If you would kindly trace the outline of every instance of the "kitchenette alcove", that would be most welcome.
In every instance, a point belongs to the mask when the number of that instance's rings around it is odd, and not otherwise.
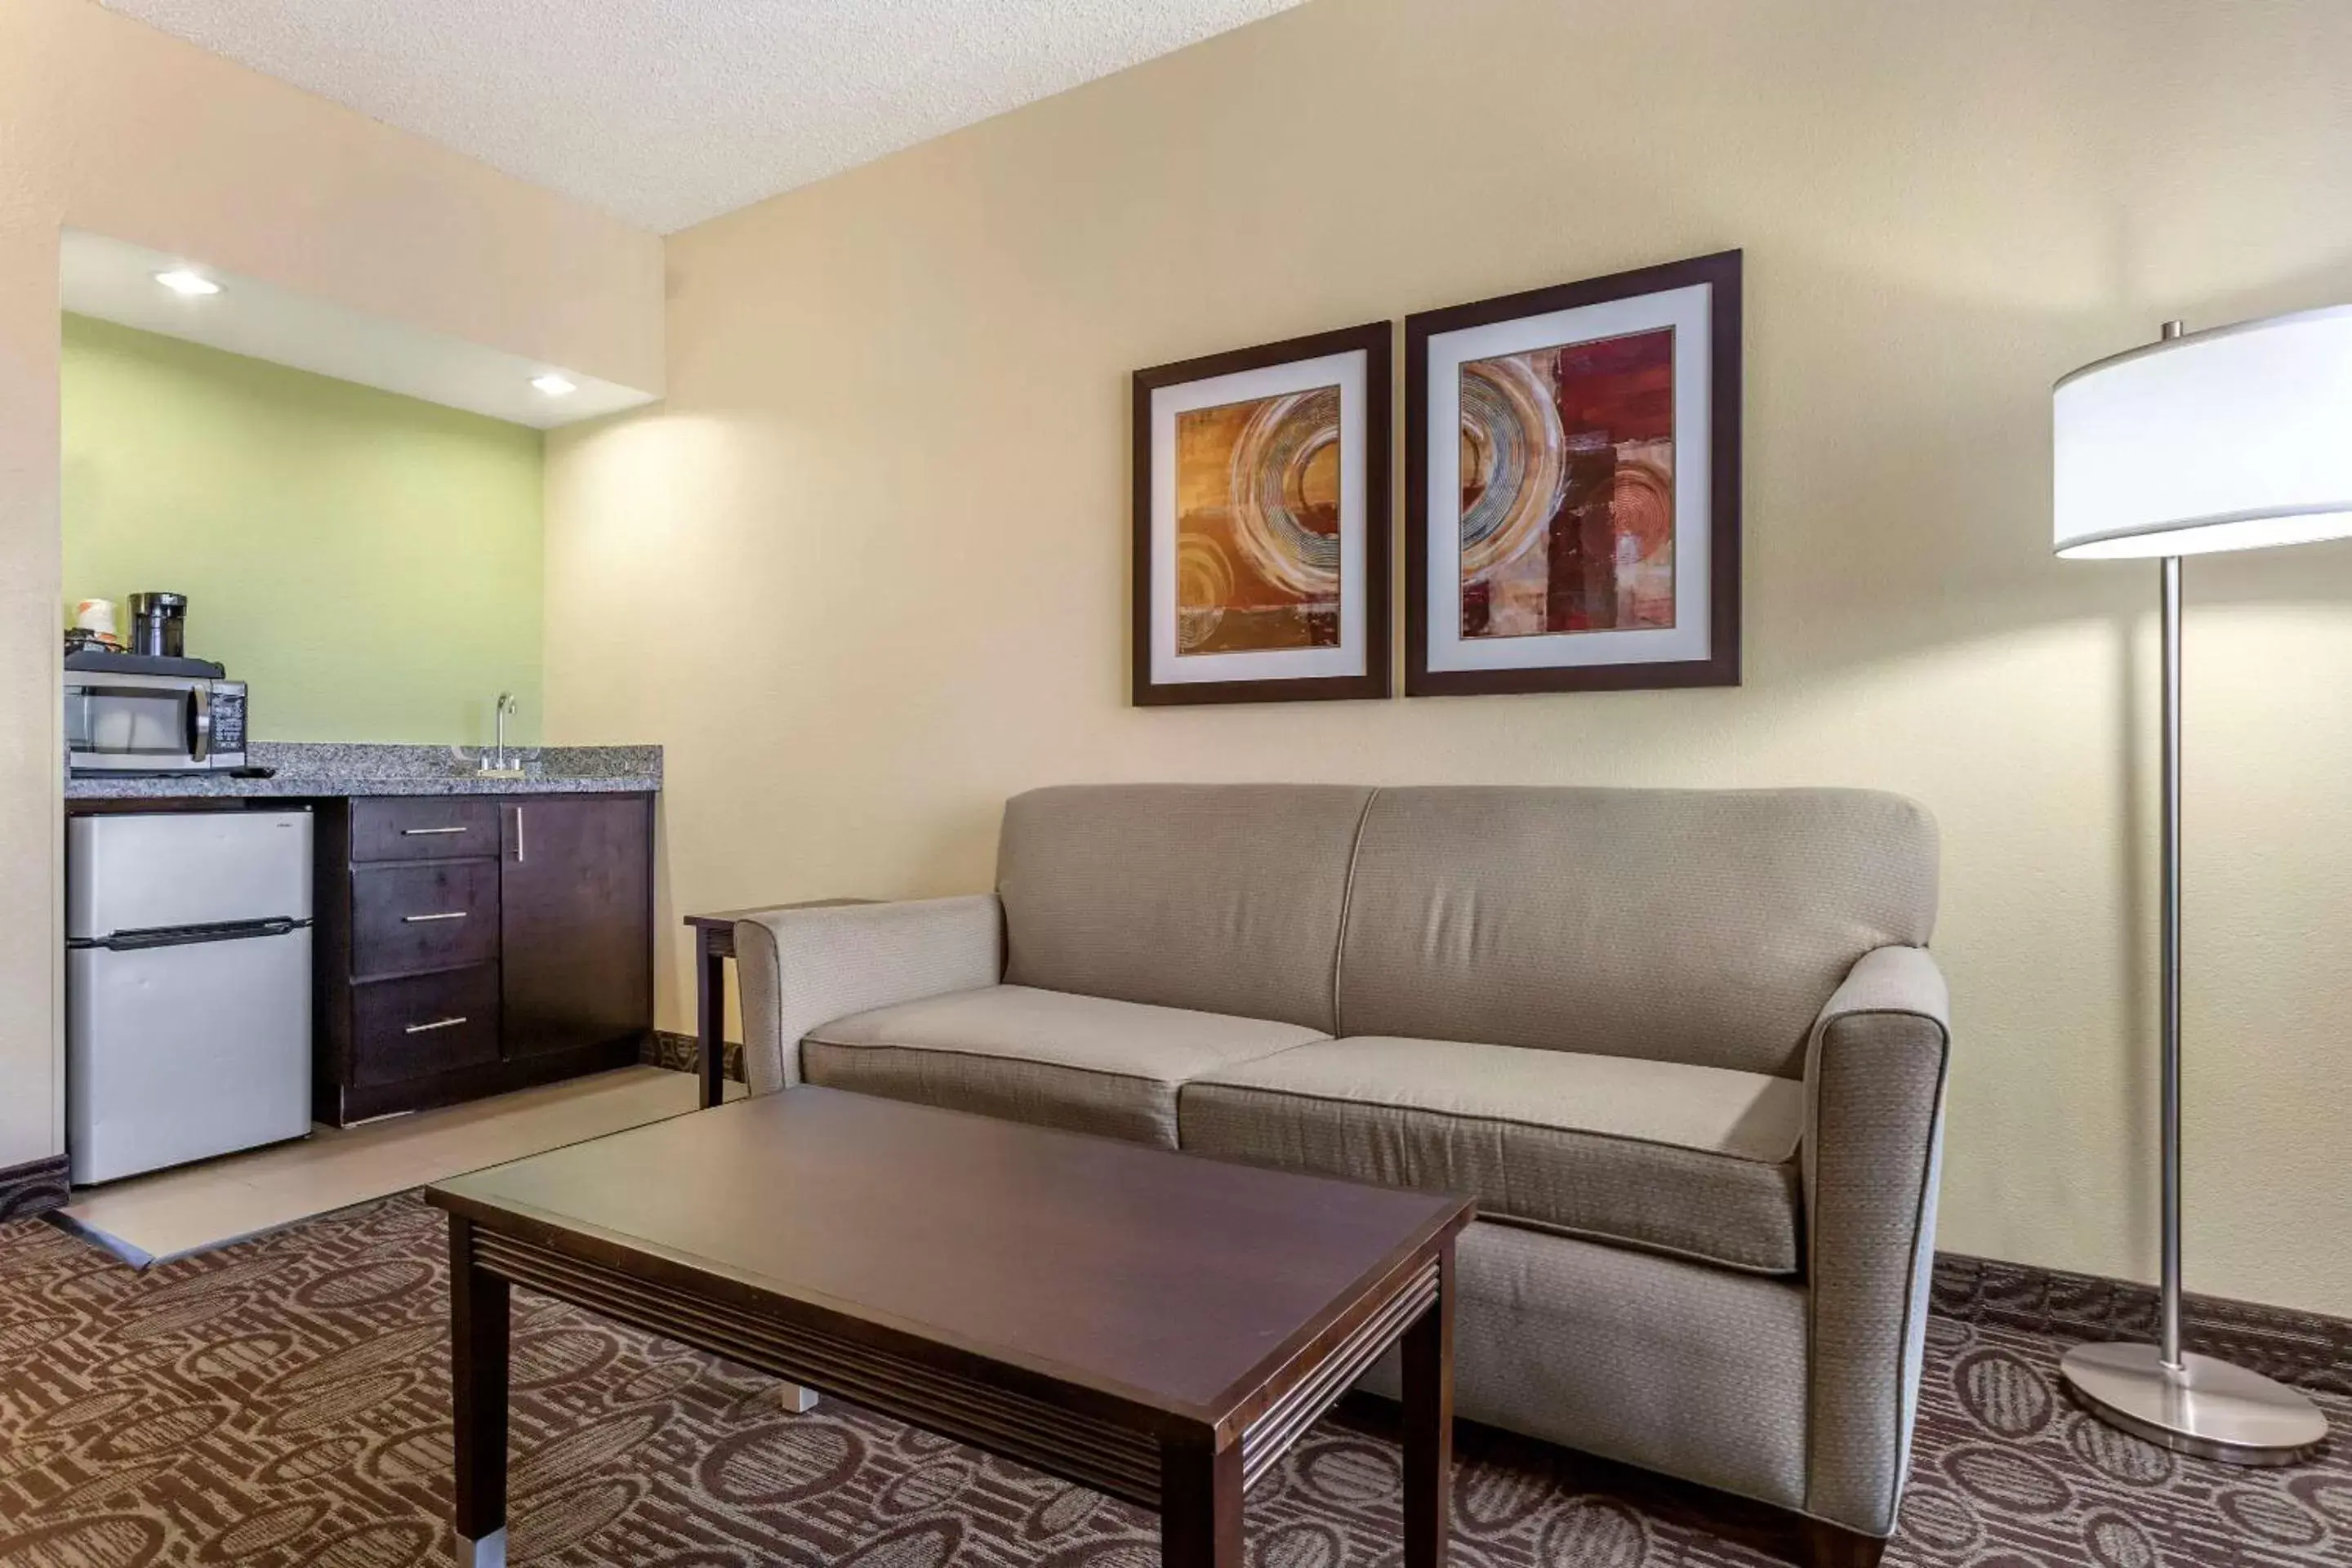
[[[659,746],[545,744],[541,521],[544,431],[648,400],[632,388],[350,310],[190,259],[72,231],[60,242],[65,796],[69,886],[144,889],[200,883],[215,896],[114,900],[108,930],[68,928],[65,1123],[74,1183],[110,1183],[244,1150],[635,1067],[653,1030]],[[230,832],[225,812],[286,832]]]

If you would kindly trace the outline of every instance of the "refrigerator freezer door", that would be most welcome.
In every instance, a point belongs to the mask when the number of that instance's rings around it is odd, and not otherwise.
[[[124,951],[80,947],[68,951],[68,1151],[73,1183],[95,1183],[301,1135],[309,1131],[311,932],[301,928],[278,934]]]
[[[99,939],[121,931],[310,916],[312,817],[307,811],[219,811],[75,816],[68,822],[67,936]]]

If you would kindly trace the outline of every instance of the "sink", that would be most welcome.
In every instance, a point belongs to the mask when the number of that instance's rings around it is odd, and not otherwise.
[[[449,752],[453,773],[461,778],[493,781],[518,781],[544,775],[546,771],[540,763],[536,748],[509,748],[504,766],[493,766],[495,753],[488,747],[450,746]]]

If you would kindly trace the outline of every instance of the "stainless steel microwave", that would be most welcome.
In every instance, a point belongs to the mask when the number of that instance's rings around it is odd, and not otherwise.
[[[175,773],[230,770],[246,764],[247,694],[245,682],[196,676],[148,674],[68,668],[64,673],[64,729],[69,770],[83,773]]]

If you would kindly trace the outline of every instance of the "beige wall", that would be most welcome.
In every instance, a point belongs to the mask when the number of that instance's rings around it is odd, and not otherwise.
[[[0,1168],[61,1149],[57,900],[59,835],[57,659],[60,616],[58,238],[61,226],[91,229],[406,322],[648,389],[662,386],[662,246],[655,237],[77,0],[7,0],[0,5]]]
[[[986,885],[1001,797],[1046,781],[1155,778],[1884,785],[1925,799],[1944,825],[1947,878],[1938,944],[1961,1025],[1942,1243],[1969,1252],[2149,1278],[2149,565],[2060,563],[2048,554],[2047,386],[2069,367],[2148,337],[2168,314],[2204,322],[2352,296],[2352,8],[2332,0],[2231,7],[2149,0],[1738,3],[1735,0],[1318,0],[1297,11],[672,238],[668,405],[550,444],[550,725],[561,739],[658,739],[671,747],[666,923],[684,910],[836,893],[929,894]],[[1128,373],[1135,367],[1732,246],[1748,260],[1748,684],[1738,690],[1138,711],[1125,706]],[[2193,565],[2191,1286],[2352,1313],[2352,545]],[[684,942],[665,971],[665,1022],[689,1026]]]

